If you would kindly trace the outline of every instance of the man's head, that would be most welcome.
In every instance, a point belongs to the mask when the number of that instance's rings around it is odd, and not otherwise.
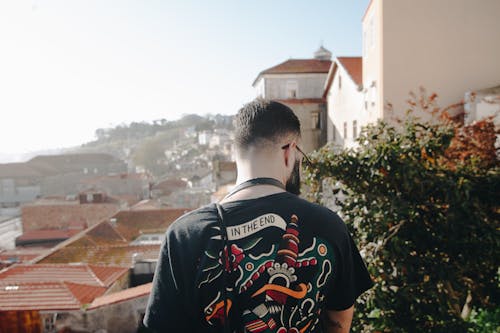
[[[269,170],[270,176],[282,176],[280,180],[285,180],[288,192],[300,194],[300,157],[295,148],[300,138],[300,121],[290,108],[279,102],[257,99],[241,107],[236,117],[235,132],[235,143],[238,156],[252,167],[259,167],[263,170]],[[265,157],[256,162],[256,155]],[[256,166],[255,163],[264,163],[264,166]],[[277,175],[280,171],[283,174]]]

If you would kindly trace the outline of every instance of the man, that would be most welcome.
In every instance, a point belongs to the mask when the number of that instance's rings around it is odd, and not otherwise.
[[[256,332],[300,333],[307,332],[349,332],[355,299],[372,285],[368,272],[342,220],[332,211],[299,198],[301,160],[305,156],[300,149],[300,123],[293,111],[284,105],[273,101],[256,100],[242,107],[236,117],[235,144],[237,155],[238,185],[221,203],[200,208],[179,218],[167,231],[154,279],[153,287],[144,321],[145,325],[157,332]]]

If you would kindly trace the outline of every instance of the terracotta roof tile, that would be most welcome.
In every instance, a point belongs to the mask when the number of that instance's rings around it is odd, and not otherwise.
[[[18,248],[10,250],[6,250],[0,253],[0,262],[25,262],[33,259],[37,257],[42,253],[48,251],[48,248],[38,247],[28,247],[24,248],[19,246]]]
[[[121,245],[102,245],[91,247],[64,247],[40,260],[40,263],[70,263],[75,262],[102,265],[113,265],[125,267],[131,267],[133,264],[133,259],[135,255],[139,255],[141,259],[156,259],[159,257],[160,245],[129,245],[125,244]]]
[[[267,69],[259,73],[253,84],[254,86],[258,80],[262,75],[267,74],[294,74],[317,73],[322,73],[327,74],[329,70],[330,66],[332,62],[330,60],[308,59],[290,59],[277,65]]]
[[[80,309],[84,303],[89,303],[96,297],[102,295],[106,291],[105,287],[94,286],[60,282],[37,282],[26,284],[0,284],[0,310],[73,310]]]
[[[31,167],[25,163],[8,163],[4,164],[0,164],[0,178],[33,178],[40,177],[41,173],[37,170],[35,168]]]
[[[124,274],[128,272],[128,269],[121,267],[100,266],[96,265],[88,265],[88,266],[99,280],[106,286],[110,286],[111,285]]]
[[[33,230],[27,231],[17,238],[16,237],[16,241],[25,242],[29,241],[42,240],[64,240],[69,238],[81,231],[82,230],[69,229],[63,230],[65,229],[45,229],[43,230]]]
[[[78,301],[82,304],[86,304],[90,303],[97,297],[102,295],[106,292],[107,288],[105,287],[98,287],[68,282],[65,282],[66,287],[67,287]]]
[[[0,273],[0,284],[28,284],[40,282],[70,282],[95,286],[108,287],[114,283],[117,279],[128,272],[128,268],[120,267],[100,267],[88,265],[47,264],[21,264],[12,266],[8,269]]]
[[[141,259],[157,259],[160,249],[160,245],[130,245],[130,243],[144,232],[164,233],[170,224],[189,210],[180,208],[170,208],[168,209],[160,209],[140,210],[122,211],[113,216],[114,226],[109,221],[104,221],[97,225],[56,246],[52,251],[43,256],[38,257],[33,261],[43,263],[84,263],[104,265],[113,265],[130,267],[133,263],[134,254],[139,254]]]
[[[132,241],[140,235],[140,231],[147,229],[163,230],[165,231],[171,223],[184,214],[189,211],[189,209],[181,208],[172,208],[170,209],[157,209],[145,210],[121,211],[112,217],[116,219],[116,228],[120,234],[124,236],[128,241]]]
[[[277,74],[300,73],[328,73],[331,64],[331,60],[305,59],[290,59],[277,65],[267,69],[261,72],[260,74]]]
[[[362,57],[339,57],[337,58],[342,65],[346,70],[353,80],[358,86],[362,84]]]
[[[139,297],[145,296],[150,294],[152,286],[152,283],[146,284],[131,288],[111,294],[105,295],[95,298],[91,305],[86,309],[91,310],[103,306],[113,304]]]
[[[45,229],[67,229],[71,226],[77,225],[85,227],[94,225],[105,219],[110,217],[119,211],[119,204],[110,203],[80,204],[76,202],[48,202],[40,201],[36,203],[24,205],[21,210],[23,231]]]
[[[325,85],[324,93],[323,94],[323,98],[326,98],[332,84],[339,65],[343,67],[356,85],[361,88],[362,84],[362,57],[338,57],[333,62],[328,75]]]

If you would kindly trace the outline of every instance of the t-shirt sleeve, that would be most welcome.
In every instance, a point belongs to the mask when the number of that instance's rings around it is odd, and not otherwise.
[[[166,237],[161,249],[160,255],[154,276],[152,288],[143,322],[145,326],[151,329],[155,332],[181,332],[190,330],[185,325],[190,322],[187,317],[187,313],[184,309],[175,276],[175,265],[176,259],[175,252],[175,243],[173,233],[168,230]]]
[[[343,234],[340,238],[335,265],[333,283],[327,298],[326,308],[329,310],[335,310],[339,311],[347,309],[354,305],[356,299],[364,292],[372,287],[373,283],[361,256],[355,244],[344,223],[342,222],[343,229]]]

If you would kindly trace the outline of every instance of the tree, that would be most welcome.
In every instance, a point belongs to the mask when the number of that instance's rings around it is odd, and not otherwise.
[[[357,308],[353,331],[380,332],[464,332],[478,329],[470,316],[472,308],[492,314],[498,324],[500,313],[494,310],[499,304],[500,230],[499,218],[500,188],[500,170],[495,148],[496,130],[490,118],[465,127],[445,113],[433,109],[436,118],[428,122],[419,121],[409,113],[408,118],[398,124],[381,121],[364,129],[358,140],[359,148],[337,152],[326,146],[311,157],[315,167],[308,167],[306,173],[312,200],[321,201],[326,178],[331,182],[340,182],[340,188],[334,191],[343,191],[346,196],[340,204],[342,215],[358,243],[375,283],[375,287],[365,294]]]

